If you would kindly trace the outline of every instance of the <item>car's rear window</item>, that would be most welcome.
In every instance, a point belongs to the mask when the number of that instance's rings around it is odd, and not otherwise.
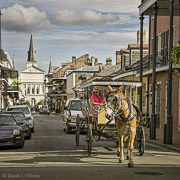
[[[70,104],[70,110],[76,110],[81,111],[81,101],[71,101]]]
[[[8,111],[16,111],[23,112],[25,114],[30,114],[30,112],[28,108],[26,107],[23,108],[23,107],[19,108],[8,108]]]
[[[24,115],[22,114],[18,114],[17,113],[13,114],[13,115],[17,121],[26,121],[26,119]]]
[[[16,122],[12,116],[0,116],[0,126],[13,126],[17,125]]]

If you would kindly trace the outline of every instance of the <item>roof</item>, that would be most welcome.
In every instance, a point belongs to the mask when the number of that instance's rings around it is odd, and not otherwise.
[[[128,45],[128,49],[129,47],[132,48],[140,48],[140,44],[135,43],[137,44],[134,43],[131,43],[129,44]],[[143,48],[148,48],[148,44],[143,44]]]
[[[91,66],[89,65],[83,65],[82,67],[78,69],[72,70],[72,72],[71,72],[66,76],[68,76],[73,73],[84,73],[82,72],[87,73],[96,73],[100,72],[100,65]]]
[[[92,66],[88,65],[83,65],[81,68],[73,70],[76,71],[99,71],[99,65]]]
[[[32,64],[33,65],[29,67],[22,70],[21,71],[21,72],[25,70],[30,68],[31,67],[32,67],[42,72],[46,72],[45,71],[37,67]],[[35,73],[34,71],[33,73]]]
[[[119,71],[121,68],[121,64],[117,64],[119,65],[105,66],[105,69],[101,72],[96,75],[100,77],[109,76],[114,73]]]

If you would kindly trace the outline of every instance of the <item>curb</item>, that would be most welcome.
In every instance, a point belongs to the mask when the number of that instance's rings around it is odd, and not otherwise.
[[[166,148],[166,149],[180,153],[180,148],[172,147],[172,145],[164,144],[159,143],[151,141],[152,140],[147,140],[145,141],[151,144],[158,145],[158,146]]]

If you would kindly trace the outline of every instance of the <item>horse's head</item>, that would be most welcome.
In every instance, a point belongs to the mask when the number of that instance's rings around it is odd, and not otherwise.
[[[122,86],[117,90],[112,90],[114,89],[110,86],[108,86],[108,87],[110,94],[106,99],[106,115],[105,115],[107,119],[111,120],[113,119],[117,109],[121,108],[120,107],[119,103],[120,99],[121,97],[122,99],[121,93],[123,86]]]

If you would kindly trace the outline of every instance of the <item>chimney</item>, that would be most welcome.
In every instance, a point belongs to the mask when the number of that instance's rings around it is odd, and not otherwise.
[[[95,59],[93,55],[91,58],[91,66],[95,66]]]
[[[85,60],[86,62],[89,58],[89,54],[85,54]]]
[[[137,33],[137,44],[140,44],[140,30],[138,30]],[[144,29],[143,34],[143,44],[147,43],[146,42],[146,31]]]
[[[120,51],[116,51],[116,65],[121,63],[121,55]]]
[[[76,56],[72,56],[72,61],[73,65],[76,65]]]
[[[95,58],[95,65],[99,64],[98,63],[98,58]]]
[[[111,66],[112,64],[112,59],[111,58],[107,58],[106,61],[106,66]]]

